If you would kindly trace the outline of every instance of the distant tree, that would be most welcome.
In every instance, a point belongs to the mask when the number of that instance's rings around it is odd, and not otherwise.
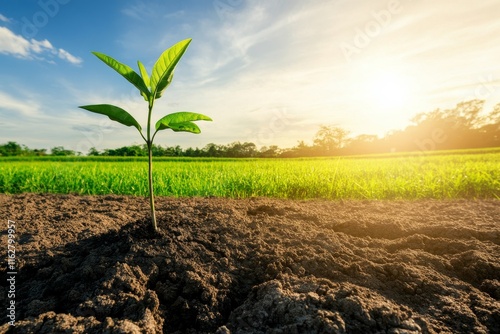
[[[183,150],[182,149],[179,145],[172,147],[163,147],[160,145],[154,145],[153,143],[152,148],[152,152],[154,156],[183,156],[184,154]],[[147,147],[148,146],[144,145],[142,147],[144,151],[144,154],[148,155],[147,154]]]
[[[361,154],[374,153],[378,151],[377,143],[379,139],[377,135],[371,135],[363,134],[357,136],[350,140],[346,145],[346,154]]]
[[[219,145],[212,143],[208,143],[203,149],[203,155],[209,157],[222,157],[226,156],[226,150],[224,146],[223,145]]]
[[[134,156],[132,157],[141,156],[145,156],[148,154],[147,153],[142,146],[138,145],[133,145],[129,146],[126,146],[115,149],[106,149],[102,155],[113,156]]]
[[[160,145],[158,145],[152,144],[152,148],[151,146],[153,156],[168,156],[168,154],[167,149],[164,148]],[[144,152],[138,152],[140,151],[136,149],[132,150],[139,156],[141,156],[143,153],[146,157],[148,151],[147,150],[147,146],[148,145],[144,144],[141,146],[141,150]]]
[[[299,140],[297,146],[293,148],[294,154],[294,155],[299,156],[307,156],[314,155],[314,147],[307,145],[303,140]]]
[[[0,146],[0,156],[16,156],[23,155],[23,149],[21,145],[16,142],[12,141],[10,141],[5,144],[1,145]]]
[[[75,151],[66,149],[62,146],[56,146],[58,147],[53,147],[51,150],[51,155],[56,156],[72,156],[76,155]]]
[[[316,155],[315,150],[317,149],[313,146],[310,146],[306,144],[303,140],[299,140],[297,145],[291,148],[283,149],[282,149],[280,153],[280,157],[286,158],[295,157],[305,157],[314,156]]]
[[[476,100],[465,101],[457,104],[455,109],[450,110],[451,116],[458,120],[458,124],[464,128],[468,130],[478,128],[481,122],[481,112],[483,109],[485,101],[484,100],[474,99]]]
[[[13,141],[9,141],[8,143],[0,145],[0,156],[42,156],[47,155],[46,149],[31,149],[24,145],[19,144]]]
[[[163,156],[173,156],[177,157],[185,155],[182,149],[179,145],[175,145],[177,146],[167,147],[164,149],[163,150]]]
[[[321,153],[330,154],[337,150],[341,149],[345,144],[349,134],[349,131],[337,126],[331,125],[329,126],[325,125],[321,125],[320,128],[316,134],[314,140],[314,145],[323,152]]]
[[[426,146],[429,149],[450,149],[467,148],[484,147],[488,140],[486,135],[481,133],[480,129],[485,126],[485,118],[481,114],[485,101],[477,99],[458,103],[454,108],[445,110],[437,109],[431,112],[417,114],[412,120],[414,124],[406,128],[399,139],[399,146],[405,141],[404,150],[410,150],[421,149]]]
[[[282,150],[276,145],[272,145],[268,147],[264,146],[260,149],[259,157],[269,158],[273,158],[277,157],[281,154]]]
[[[35,149],[31,151],[33,155],[38,156],[43,156],[47,155],[47,150],[45,149]]]
[[[190,147],[186,149],[184,153],[184,156],[190,157],[194,157],[196,156],[195,154],[195,150],[192,148]]]
[[[500,103],[493,107],[493,109],[488,115],[484,117],[482,126],[480,127],[479,131],[484,138],[484,146],[492,147],[496,147],[500,146]]]
[[[494,108],[490,113],[487,118],[487,122],[495,125],[500,126],[500,103],[497,103]]]
[[[242,143],[238,141],[239,142],[234,142],[228,145],[227,150],[227,156],[232,157],[253,157],[257,156],[257,148],[255,144],[250,142],[246,142]]]
[[[254,143],[250,142],[246,142],[242,144],[242,148],[243,154],[245,157],[253,157],[257,156],[258,150],[257,152],[257,147]]]
[[[97,156],[101,155],[99,151],[94,147],[91,147],[89,150],[89,151],[87,155],[90,156]]]

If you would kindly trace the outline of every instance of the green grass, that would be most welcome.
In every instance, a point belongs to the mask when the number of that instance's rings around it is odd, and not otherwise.
[[[256,196],[301,199],[323,198],[328,199],[366,199],[473,198],[500,198],[500,152],[494,150],[489,153],[476,151],[467,153],[461,152],[441,154],[416,154],[403,156],[340,158],[284,159],[181,159],[177,158],[157,159],[154,163],[155,194],[162,196],[217,196],[237,198]],[[0,193],[54,193],[147,195],[147,162],[141,159],[91,158],[51,159],[5,159],[0,159]]]

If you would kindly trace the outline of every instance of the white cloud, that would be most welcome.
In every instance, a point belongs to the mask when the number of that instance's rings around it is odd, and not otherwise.
[[[162,18],[167,19],[177,19],[182,18],[186,14],[185,10],[170,11],[164,14],[165,10],[164,3],[149,3],[137,2],[124,8],[121,10],[122,14],[137,20],[141,21],[145,21],[149,20]]]
[[[145,20],[146,17],[149,17],[154,15],[154,11],[144,3],[140,2],[129,7],[123,9],[122,12],[125,15],[138,20]]]
[[[49,51],[53,50],[53,46],[51,44],[48,40],[38,41],[33,39],[32,38],[30,47],[33,52],[37,53],[41,53],[44,51]]]
[[[185,11],[183,10],[179,10],[174,12],[166,14],[164,17],[165,18],[175,18],[177,19],[183,17],[185,15]]]
[[[79,58],[72,55],[68,52],[62,49],[55,49],[51,43],[46,39],[41,41],[33,39],[28,40],[21,36],[14,33],[6,27],[0,27],[0,54],[12,55],[18,58],[43,60],[53,64],[53,60],[50,59],[56,55],[60,58],[75,65],[81,64],[82,60]]]
[[[9,23],[10,21],[8,18],[1,14],[0,15],[0,21],[4,22]]]
[[[29,56],[30,50],[30,42],[20,36],[16,35],[8,29],[4,27],[0,27],[0,53],[7,54],[12,54],[16,56],[25,58]]]
[[[27,117],[35,117],[40,115],[40,108],[39,104],[31,100],[21,100],[17,99],[6,93],[0,91],[0,99],[2,102],[0,108],[0,110],[6,110],[12,112],[16,112],[21,114]]]
[[[73,64],[78,65],[82,63],[82,59],[74,56],[70,54],[70,53],[63,49],[59,49],[58,54],[59,58],[60,58],[69,62]]]

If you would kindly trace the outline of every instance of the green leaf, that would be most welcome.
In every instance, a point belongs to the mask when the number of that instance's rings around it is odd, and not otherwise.
[[[134,126],[141,132],[142,128],[139,123],[135,120],[133,116],[126,111],[118,107],[112,105],[106,104],[101,104],[99,105],[92,105],[80,106],[80,108],[96,113],[102,114],[108,116],[112,120],[120,123],[127,126]]]
[[[138,61],[138,64],[141,76],[146,86],[149,87],[150,85],[150,78],[146,69],[142,63],[143,62]],[[147,102],[149,100],[149,96],[142,92],[141,93],[141,94]]]
[[[149,97],[150,96],[150,92],[144,80],[130,67],[116,60],[111,57],[101,53],[97,52],[91,52],[96,56],[105,63],[121,75],[127,80],[135,86],[141,93],[141,95]],[[144,99],[148,100],[147,98]]]
[[[195,124],[191,122],[201,120],[209,121],[213,120],[209,117],[202,114],[190,112],[177,112],[165,116],[158,121],[155,126],[157,132],[164,129],[171,129],[176,132],[181,131],[196,133],[201,133],[199,127]]]
[[[143,62],[138,61],[138,64],[141,76],[146,86],[149,87],[150,83],[150,78],[147,71],[145,67],[142,63]]]
[[[197,134],[201,133],[201,130],[195,123],[187,121],[189,122],[176,123],[172,124],[167,128],[169,128],[176,132],[189,132]]]
[[[184,40],[177,43],[162,53],[153,67],[150,84],[151,88],[151,92],[155,99],[160,98],[165,90],[172,80],[175,67],[186,50],[191,41],[191,38]]]

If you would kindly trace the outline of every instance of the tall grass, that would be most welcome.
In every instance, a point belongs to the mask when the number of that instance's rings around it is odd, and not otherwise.
[[[474,154],[418,155],[393,157],[363,158],[283,159],[170,159],[155,161],[155,194],[162,196],[217,196],[237,198],[256,196],[301,199],[321,198],[326,199],[382,199],[457,198],[500,198],[500,154],[496,153]],[[84,161],[57,161],[47,160],[13,161],[0,160],[0,193],[34,192],[39,193],[54,193],[147,195],[147,162],[124,159],[111,161],[101,159],[101,161],[90,160]]]

